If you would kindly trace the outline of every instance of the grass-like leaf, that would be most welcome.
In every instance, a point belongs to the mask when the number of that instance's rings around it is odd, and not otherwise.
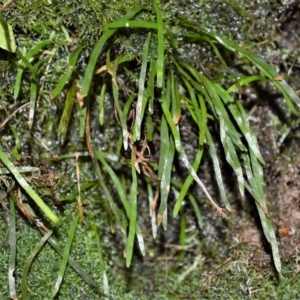
[[[31,72],[33,77],[36,79],[37,77],[37,72],[33,65],[30,62],[28,58],[24,56],[21,52],[17,51],[16,53],[18,56],[22,61],[24,65],[24,67],[27,67],[30,71]],[[18,70],[21,71],[21,69]],[[23,70],[22,71],[23,73]]]
[[[85,282],[89,285],[95,288],[97,288],[98,284],[91,278],[82,266],[77,263],[70,255],[68,258],[68,262],[71,267],[72,267],[74,271],[78,273]],[[47,241],[56,252],[62,257],[63,257],[64,253],[64,249],[60,247],[56,240],[56,239],[51,236],[52,237],[49,237]],[[43,234],[45,233],[41,230],[39,231]]]
[[[200,134],[199,141],[200,146],[204,143],[205,139],[205,134],[207,126],[207,111],[205,102],[202,96],[203,95],[198,94],[198,99],[200,103],[200,107],[199,105],[196,97],[195,92],[190,83],[184,78],[182,78],[185,85],[189,93],[191,102],[192,104],[192,109],[190,110],[188,105],[188,108],[191,115],[196,123],[199,129]]]
[[[158,29],[158,25],[157,23],[142,21],[129,21],[124,20],[115,22],[107,24],[106,23],[106,27],[109,29],[126,28],[137,28],[154,29]]]
[[[60,268],[58,274],[58,275],[52,294],[52,298],[54,298],[57,294],[59,290],[64,276],[68,261],[69,257],[69,255],[72,244],[75,234],[76,230],[79,220],[80,217],[79,214],[78,214],[74,221],[68,237],[66,245],[64,249],[64,252]]]
[[[220,85],[215,85],[215,87],[220,97],[228,107],[238,126],[248,143],[248,145],[253,151],[261,163],[263,164],[265,163],[263,158],[260,152],[258,144],[255,135],[251,129],[249,123],[246,113],[244,109],[239,101],[233,101],[233,100]]]
[[[151,222],[152,234],[153,238],[155,239],[157,236],[157,229],[156,214],[154,210],[153,212],[152,206],[153,200],[154,202],[153,191],[153,187],[152,183],[148,180],[147,181],[147,190],[148,194],[149,210],[149,214]]]
[[[15,38],[11,25],[7,23],[3,17],[2,13],[0,13],[0,48],[1,48],[13,53],[16,51],[16,47]]]
[[[115,189],[116,188],[120,198],[125,210],[128,217],[130,216],[130,205],[128,199],[127,201],[126,193],[126,189],[119,179],[117,175],[109,165],[106,161],[104,156],[102,152],[95,152],[96,157],[97,157],[103,166],[106,171],[110,176],[114,184]]]
[[[225,156],[227,161],[232,168],[235,173],[237,177],[238,184],[241,195],[244,196],[245,182],[243,174],[243,172],[240,161],[233,143],[229,136],[223,133],[224,139],[221,140],[222,144],[224,148]],[[222,132],[221,135],[222,137]]]
[[[142,255],[145,256],[145,245],[143,236],[142,232],[140,228],[137,223],[136,230],[136,235],[140,250]]]
[[[158,28],[157,29],[157,65],[157,86],[158,88],[162,88],[164,79],[164,26],[162,18],[162,15],[157,3],[156,0],[152,1],[156,15]]]
[[[34,121],[35,112],[36,106],[36,102],[38,95],[38,89],[39,85],[38,84],[38,80],[36,79],[36,75],[33,75],[32,78],[30,85],[30,97],[29,114],[28,121],[29,129],[31,129],[33,125]],[[34,65],[33,67],[35,71],[35,74],[37,74],[41,63],[43,62],[41,61]]]
[[[100,55],[105,44],[110,37],[115,33],[116,29],[112,29],[105,32],[104,33],[96,44],[91,54],[87,67],[86,66],[84,77],[82,82],[82,86],[81,93],[84,98],[89,92],[96,65],[98,60],[99,55]],[[135,8],[130,12],[118,21],[127,20],[128,20],[135,16],[138,12],[145,8],[144,4]]]
[[[21,159],[21,155],[19,153],[20,147],[21,147],[19,134],[18,133],[14,126],[10,124],[9,125],[11,131],[12,131],[15,141],[15,146],[12,150],[12,154],[14,158],[18,161],[22,160]]]
[[[163,175],[164,162],[166,159],[168,148],[169,134],[169,130],[165,115],[162,115],[160,125],[160,154],[158,168],[158,178],[161,179]],[[165,93],[164,93],[162,101],[164,102],[168,109],[169,109],[171,100],[171,78],[169,75],[167,78],[167,85]]]
[[[76,88],[76,81],[74,80],[71,84],[67,92],[64,108],[60,121],[57,131],[57,135],[62,137],[61,138],[61,143],[63,144],[65,140],[67,132],[68,126],[71,116],[75,100]]]
[[[137,220],[137,172],[135,168],[134,164],[133,162],[131,166],[132,180],[131,192],[130,209],[130,216],[129,227],[129,231],[126,248],[126,266],[129,267],[131,263],[133,252],[135,236],[136,236]],[[134,153],[132,150],[132,163],[134,160]]]
[[[53,90],[51,93],[51,97],[52,99],[56,98],[63,89],[70,79],[72,75],[78,59],[79,55],[81,52],[83,48],[83,46],[78,46],[75,51],[72,52],[69,57],[68,71],[62,76],[57,85]]]
[[[241,76],[235,84],[234,84],[229,88],[228,88],[226,92],[229,94],[237,89],[239,89],[243,86],[248,84],[254,81],[264,82],[267,81],[266,77],[258,75],[253,75],[255,76]]]
[[[20,91],[22,78],[24,70],[25,70],[27,66],[31,71],[34,76],[36,76],[35,72],[31,64],[30,63],[31,58],[35,55],[43,48],[53,43],[52,42],[51,40],[46,40],[39,43],[32,49],[27,53],[25,57],[19,52],[17,50],[17,55],[19,56],[22,61],[22,62],[18,70],[16,77],[16,82],[14,88],[14,99],[17,99]]]
[[[162,115],[160,133],[160,142],[161,140],[160,153],[158,175],[160,182],[160,203],[158,215],[157,217],[158,225],[160,225],[163,219],[163,217],[167,208],[167,201],[170,189],[171,172],[172,168],[175,151],[174,141],[172,136],[170,134],[168,124],[165,115]],[[163,101],[166,107],[170,107],[171,97],[172,77],[168,75],[167,86],[167,90],[164,97]],[[165,219],[164,225],[165,230],[167,225],[167,220]]]
[[[96,220],[93,220],[93,228],[96,240],[97,247],[99,259],[100,259],[101,268],[102,276],[103,288],[105,295],[109,296],[110,292],[107,275],[106,268],[106,264],[104,258],[103,258],[101,242],[100,241],[99,230],[96,225]],[[105,300],[110,298],[104,298]]]
[[[161,104],[163,111],[164,114],[172,132],[175,141],[175,145],[176,149],[180,154],[180,157],[185,166],[188,170],[190,174],[201,188],[210,201],[217,210],[220,215],[225,216],[223,209],[220,208],[212,198],[208,192],[205,186],[196,173],[190,164],[184,150],[182,146],[180,137],[178,129],[175,125],[173,121],[172,116],[165,103],[163,101]]]
[[[254,198],[259,215],[262,225],[264,233],[267,239],[271,246],[273,257],[275,267],[279,274],[281,273],[281,264],[278,246],[275,234],[274,228],[271,221],[267,215],[266,216],[267,210],[266,201],[263,190],[263,172],[259,162],[257,158],[251,149],[250,150],[251,162],[247,155],[243,155],[245,169],[250,186],[246,185],[247,188]]]
[[[194,33],[186,33],[182,35],[182,36],[189,39],[189,40],[196,41],[205,41],[209,43],[216,55],[222,64],[226,69],[228,68],[226,63],[221,54],[220,53],[219,49],[217,47],[214,39],[210,37],[206,36],[202,34]]]
[[[102,127],[104,123],[104,115],[105,109],[104,111],[105,106],[104,108],[105,96],[106,88],[106,84],[104,83],[101,88],[101,91],[99,101],[99,123]]]
[[[135,135],[136,140],[140,140],[141,132],[141,125],[143,117],[143,112],[144,112],[142,108],[146,106],[147,99],[144,94],[145,86],[146,75],[148,59],[149,46],[151,37],[151,33],[149,33],[145,42],[143,50],[142,58],[142,62],[139,81],[139,87],[138,98],[136,108],[136,118],[135,122],[136,136]]]
[[[127,150],[128,146],[128,140],[129,134],[127,126],[127,115],[123,114],[120,104],[119,97],[119,89],[117,85],[118,84],[113,83],[112,85],[113,91],[113,96],[116,109],[118,113],[121,125],[122,131],[123,141],[124,149]],[[115,62],[112,71],[115,77],[117,76],[117,72],[119,57]]]
[[[27,300],[28,298],[27,293],[28,289],[27,285],[28,273],[34,259],[39,252],[50,237],[53,233],[53,231],[51,230],[47,233],[46,233],[40,241],[35,247],[31,253],[26,261],[23,271],[22,282],[22,298],[23,300]]]
[[[173,118],[175,125],[179,122],[181,115],[181,105],[182,107],[181,101],[181,97],[179,91],[179,87],[178,82],[174,77],[174,76],[172,69],[170,74],[171,76],[171,101],[172,105],[171,107]]]
[[[17,242],[16,227],[16,223],[15,206],[14,202],[11,198],[9,202],[10,203],[9,218],[8,217],[9,223],[9,262],[8,279],[9,291],[9,295],[11,299],[17,299],[16,287],[14,273],[15,275],[16,260]]]
[[[158,225],[160,225],[160,223],[163,218],[163,216],[167,207],[167,200],[169,195],[170,189],[171,174],[173,163],[175,152],[175,148],[174,141],[172,136],[171,136],[164,140],[166,144],[166,149],[167,151],[165,155],[165,159],[163,164],[161,180],[160,181],[160,204],[158,212]],[[167,224],[165,222],[164,227],[165,231],[167,228],[166,229]]]
[[[175,217],[177,216],[182,205],[182,203],[188,192],[188,190],[194,179],[192,175],[189,175],[182,186],[180,186],[180,192],[178,196],[176,198],[176,202],[173,211],[173,217]],[[203,146],[200,146],[198,150],[192,167],[195,171],[196,173],[200,165],[203,154]]]
[[[150,67],[147,84],[147,94],[149,99],[148,102],[149,102],[148,107],[149,114],[151,114],[152,115],[154,111],[154,86],[156,71],[156,63],[154,59],[150,58]]]
[[[249,60],[266,76],[271,79],[275,86],[280,90],[284,97],[288,106],[295,115],[299,116],[300,112],[294,107],[293,102],[300,108],[300,99],[294,91],[286,81],[282,79],[276,79],[280,78],[279,74],[275,71],[273,67],[257,56],[254,52],[247,50],[244,48],[239,46],[234,42],[225,38],[221,37],[215,33],[207,33],[205,34],[214,38],[221,44],[231,51],[235,51],[243,55]]]
[[[206,132],[207,142],[209,146],[211,158],[212,158],[213,164],[214,172],[218,187],[220,192],[221,198],[226,208],[230,211],[231,209],[230,203],[228,201],[226,195],[225,188],[223,182],[221,170],[218,157],[217,154],[216,149],[214,145],[212,137],[208,129]]]
[[[190,201],[193,207],[198,223],[199,228],[202,228],[203,227],[203,223],[201,213],[198,206],[197,202],[195,198],[191,193],[190,195],[189,193],[188,198]]]
[[[146,137],[148,141],[152,142],[153,140],[153,120],[151,115],[149,114],[147,115],[146,124]]]
[[[0,150],[0,159],[3,163],[8,169],[18,182],[20,185],[28,194],[35,202],[45,214],[49,219],[55,223],[58,223],[59,219],[58,218],[52,211],[44,202],[40,197],[32,188],[26,181],[24,178],[2,150]]]

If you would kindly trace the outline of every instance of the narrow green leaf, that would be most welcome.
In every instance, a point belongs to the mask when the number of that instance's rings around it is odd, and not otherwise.
[[[176,150],[180,153],[180,157],[182,161],[188,170],[190,174],[202,189],[208,198],[211,202],[217,209],[219,208],[209,194],[206,188],[194,170],[190,164],[182,146],[180,138],[179,132],[173,121],[171,114],[166,105],[163,101],[161,104],[163,111],[163,112],[170,127],[174,138]]]
[[[14,53],[16,51],[16,47],[15,38],[12,29],[11,25],[6,22],[3,17],[2,13],[0,13],[0,48]]]
[[[97,222],[94,217],[92,222],[93,226],[93,230],[95,235],[98,253],[98,256],[100,260],[102,276],[103,288],[105,294],[109,297],[110,294],[108,281],[106,269],[106,264],[102,254],[103,252],[101,244],[101,242],[99,234],[99,230],[96,225]],[[110,298],[104,298],[105,300]]]
[[[148,108],[149,114],[151,114],[152,115],[154,111],[154,94],[155,96],[154,90],[154,86],[156,71],[156,64],[155,60],[151,58],[150,60],[150,64],[149,77],[147,83],[147,92],[149,100],[149,104]]]
[[[189,82],[183,77],[182,78],[184,83],[189,93],[192,106],[193,110],[190,111],[191,114],[194,114],[194,120],[198,126],[200,133],[200,135],[203,129],[203,128],[201,120],[202,120],[201,114],[202,112],[202,108],[201,111],[197,101],[194,90]],[[204,133],[202,133],[205,137],[205,130]]]
[[[124,149],[127,150],[128,148],[128,139],[129,135],[127,125],[127,115],[125,116],[122,112],[119,99],[119,89],[117,85],[113,83],[112,85],[113,91],[113,93],[114,103],[119,116],[120,121],[122,130],[123,142]],[[114,76],[117,76],[118,61],[120,61],[117,59],[114,64],[113,68],[113,72]]]
[[[186,237],[186,229],[187,231],[186,222],[186,215],[187,215],[184,211],[183,206],[181,210],[182,212],[180,216],[180,229],[179,240],[180,246],[184,248],[185,247],[187,238]],[[185,254],[185,251],[182,251],[183,255]],[[183,258],[182,256],[181,258]]]
[[[201,121],[199,125],[200,131],[200,138],[199,142],[201,146],[205,141],[206,137],[205,133],[207,132],[207,121],[208,119],[207,110],[204,99],[202,96],[203,95],[198,95],[198,99],[200,103],[201,113]]]
[[[152,142],[153,140],[153,123],[152,116],[149,114],[147,114],[146,123],[146,135],[147,141],[148,141]]]
[[[151,32],[150,34],[149,32],[146,40],[144,44],[142,58],[142,62],[139,81],[139,85],[138,98],[136,108],[136,118],[135,122],[136,136],[136,140],[140,140],[141,134],[141,126],[143,118],[143,111],[142,107],[146,105],[147,99],[144,94],[146,76],[148,60],[148,55],[151,36]]]
[[[130,216],[130,205],[127,199],[126,194],[126,190],[125,186],[121,183],[117,175],[109,165],[106,161],[102,152],[98,152],[98,151],[94,153],[101,163],[106,171],[110,176],[114,184],[115,189],[116,188],[120,198],[125,210],[128,217]]]
[[[282,93],[289,107],[295,115],[300,116],[300,111],[296,110],[292,103],[293,101],[300,108],[300,99],[291,87],[287,83],[285,80],[277,80],[279,75],[273,68],[273,67],[260,58],[254,53],[239,46],[232,41],[221,37],[214,33],[206,33],[205,34],[214,38],[221,44],[228,49],[232,51],[236,51],[242,54],[248,59],[266,76],[272,80],[274,84]]]
[[[38,86],[37,81],[33,78],[30,84],[30,97],[29,114],[28,121],[29,129],[31,129],[33,125],[34,121],[34,117],[35,113],[36,103],[38,91]]]
[[[212,137],[208,129],[206,132],[206,134],[207,142],[209,146],[210,152],[211,157],[213,162],[214,172],[218,187],[220,192],[221,198],[226,208],[230,211],[231,209],[230,203],[228,201],[226,195],[225,188],[223,182],[222,173],[221,175],[221,170],[218,157],[215,146],[214,145]]]
[[[65,272],[69,257],[70,250],[72,245],[76,230],[79,220],[79,214],[78,214],[73,223],[72,227],[68,236],[67,242],[65,247],[64,250],[63,258],[61,264],[58,274],[58,275],[52,294],[52,298],[54,298],[57,294],[60,288]]]
[[[263,76],[255,75],[253,76],[241,76],[238,81],[229,88],[228,88],[226,92],[229,94],[233,92],[237,89],[241,88],[241,87],[250,83],[254,81],[264,82],[268,80]]]
[[[100,185],[100,186],[104,192],[105,197],[109,204],[112,212],[114,216],[118,229],[120,230],[124,241],[126,241],[127,237],[126,238],[127,233],[126,232],[126,228],[123,227],[121,222],[122,218],[122,212],[119,210],[106,185],[100,168],[98,162],[96,162],[95,165],[96,169],[96,173],[98,177],[98,181]]]
[[[153,191],[153,184],[148,179],[147,182],[147,188],[148,194],[149,210],[149,214],[151,221],[152,235],[155,240],[157,236],[157,228],[156,215],[155,211],[152,210],[152,205],[154,200]]]
[[[80,277],[89,285],[97,289],[98,287],[98,283],[95,282],[88,274],[85,270],[85,269],[69,256],[68,258],[68,262],[75,272],[77,272]],[[53,237],[49,237],[47,241],[56,252],[62,257],[63,257],[64,253],[64,249],[61,248],[57,242]],[[40,231],[43,235],[45,233],[40,229]]]
[[[196,82],[189,80],[192,78],[188,74],[177,65],[176,65],[179,70],[193,85],[195,87],[204,95],[205,101],[209,103],[212,109],[215,113],[217,118],[218,118],[220,123],[221,139],[224,138],[224,134],[228,134],[234,143],[235,145],[239,147],[241,151],[246,151],[246,148],[241,141],[240,136],[235,127],[230,119],[226,109],[223,104],[218,93],[218,89],[219,85],[213,82],[204,75],[199,73],[196,69],[189,65],[185,63],[180,64],[185,67],[193,76],[196,80],[202,82],[204,86],[204,88],[200,86]]]
[[[99,102],[99,124],[102,126],[104,123],[104,106],[105,96],[106,88],[106,84],[104,83],[101,88],[101,90]]]
[[[251,129],[249,123],[248,118],[240,102],[238,101],[233,102],[233,100],[220,85],[215,85],[215,87],[218,93],[225,104],[227,104],[230,111],[241,131],[248,143],[248,145],[253,151],[259,160],[260,162],[264,164],[264,160],[260,152],[256,137],[252,130]]]
[[[173,163],[175,152],[175,147],[173,138],[172,136],[168,138],[167,145],[167,153],[166,153],[161,176],[160,185],[160,204],[158,212],[159,215],[163,216],[167,207],[167,202],[170,190],[171,182],[170,184],[171,178],[171,174]],[[166,230],[167,224],[165,221],[165,225],[163,222],[164,229]]]
[[[78,188],[74,188],[71,194],[61,194],[60,197],[60,201],[73,201],[78,199],[78,196],[79,192]],[[85,191],[87,191],[92,188],[95,187],[96,183],[94,182],[85,182],[80,185],[80,189],[81,193]]]
[[[178,214],[182,206],[182,203],[188,192],[188,190],[194,179],[192,175],[189,175],[186,179],[184,183],[180,188],[180,192],[176,200],[176,202],[173,211],[173,217],[176,217]],[[201,145],[198,150],[192,167],[195,172],[197,172],[198,168],[199,168],[203,153],[203,148]]]
[[[168,127],[167,122],[164,116],[162,116],[160,130],[160,143],[161,141],[160,149],[160,153],[158,171],[158,178],[161,179],[163,175],[164,164],[166,159],[167,159],[169,143],[169,131]]]
[[[84,77],[82,83],[82,87],[81,94],[84,98],[89,92],[95,68],[99,57],[105,44],[110,37],[115,33],[116,29],[112,29],[114,30],[109,30],[105,32],[104,33],[98,41],[95,46],[91,54],[87,67],[86,66]],[[122,18],[121,17],[120,21],[124,20],[128,20],[135,16],[138,12],[145,8],[145,7],[146,6],[143,5],[136,7],[130,12]]]
[[[193,195],[189,193],[188,198],[190,201],[192,205],[197,218],[199,228],[202,228],[203,227],[203,223],[201,214],[197,203]]]
[[[36,167],[24,166],[22,167],[15,167],[16,169],[19,173],[36,172],[40,171],[40,169]],[[6,168],[0,168],[0,175],[6,174],[10,174],[12,172]]]
[[[12,175],[13,175],[20,185],[35,202],[46,215],[49,219],[55,223],[58,223],[59,219],[43,201],[39,196],[31,187],[26,181],[24,178],[2,150],[0,150],[0,159],[7,168],[8,168]]]
[[[165,115],[162,115],[160,125],[160,153],[158,169],[158,178],[161,179],[163,175],[164,163],[167,158],[168,149],[169,145],[169,130]],[[166,90],[163,101],[167,107],[169,109],[171,98],[171,78],[172,77],[168,76],[167,81],[167,85]]]
[[[168,207],[166,207],[163,214],[162,219],[162,225],[165,230],[167,230],[167,226],[168,214]]]
[[[255,200],[256,205],[262,225],[264,233],[267,239],[271,245],[272,253],[275,267],[279,274],[281,273],[281,263],[279,251],[274,229],[271,221],[266,214],[267,210],[266,201],[263,190],[263,175],[262,169],[255,155],[250,148],[251,164],[248,155],[244,154],[243,156],[245,169],[250,185],[250,187],[246,186],[250,193],[251,193]]]
[[[76,88],[76,81],[74,80],[71,84],[67,92],[64,108],[60,121],[57,131],[58,138],[59,137],[61,137],[61,144],[63,144],[66,138],[68,127],[70,121],[73,108],[75,100]]]
[[[22,281],[22,298],[23,300],[27,300],[28,299],[27,292],[28,289],[27,286],[28,273],[33,261],[36,256],[53,233],[53,231],[51,230],[47,233],[46,233],[40,241],[35,247],[27,259],[23,270]]]
[[[71,52],[69,59],[68,69],[66,73],[62,76],[58,83],[51,93],[51,99],[52,99],[56,98],[63,89],[70,79],[72,75],[79,56],[83,48],[83,46],[78,46],[75,51]]]
[[[194,33],[187,33],[182,35],[182,36],[188,38],[189,40],[204,41],[208,42],[212,48],[218,58],[222,64],[225,68],[228,68],[226,63],[219,51],[215,44],[216,43],[215,40],[210,37],[206,36],[202,34]]]
[[[106,25],[107,28],[109,29],[126,28],[137,28],[154,29],[158,30],[158,24],[156,23],[144,21],[127,21],[125,20],[121,21],[122,20],[115,22],[107,24]]]
[[[26,59],[29,60],[34,56],[39,53],[40,50],[45,47],[53,43],[53,41],[49,39],[48,40],[42,41],[36,44],[26,55]]]
[[[236,103],[229,105],[229,108],[232,113],[244,136],[248,143],[248,145],[252,150],[255,154],[260,163],[264,164],[265,162],[260,152],[260,151],[256,136],[252,129],[251,129],[247,115],[242,105],[238,100]]]
[[[232,141],[229,136],[225,135],[224,137],[221,141],[223,145],[226,159],[230,166],[231,166],[237,177],[238,182],[239,190],[242,196],[244,196],[244,188],[245,183],[244,179],[243,172],[239,159]]]
[[[21,156],[19,152],[20,148],[20,139],[18,133],[15,128],[14,126],[9,123],[9,126],[13,134],[15,141],[15,146],[12,150],[12,154],[14,158],[18,161],[22,160],[21,159]]]
[[[83,138],[85,134],[86,124],[87,107],[82,107],[79,111],[79,134],[80,138]]]
[[[156,0],[152,1],[156,16],[158,29],[157,27],[157,37],[158,41],[157,46],[157,85],[158,89],[163,87],[164,73],[164,26],[162,18],[162,15],[157,3]]]
[[[192,113],[191,109],[190,112],[192,115],[199,129],[200,135],[199,140],[199,144],[202,145],[205,141],[205,133],[207,129],[207,120],[208,118],[206,105],[204,99],[201,94],[197,94],[198,98],[198,102],[197,99],[194,90],[189,82],[183,76],[182,78],[184,82],[184,83],[187,88],[190,95],[191,102],[192,102],[193,111]],[[194,117],[193,116],[193,112],[194,113],[195,116]],[[199,102],[200,104],[200,108],[198,103]]]
[[[24,60],[24,56],[20,56],[22,62],[18,70],[16,77],[16,82],[14,88],[14,99],[17,99],[20,91],[21,86],[21,82],[24,70],[26,69],[28,63],[32,68],[33,68],[29,62],[32,57],[36,54],[44,47],[45,47],[53,42],[51,40],[47,40],[39,43],[32,49],[26,54],[25,61]],[[21,52],[17,52],[17,55],[21,54],[19,53]],[[43,61],[39,62],[42,63],[42,62]]]
[[[36,77],[36,75],[33,75],[32,78],[30,85],[30,101],[28,122],[29,128],[30,129],[32,128],[34,121],[35,112],[36,106],[36,102],[38,95],[38,87],[39,89],[38,81]],[[38,70],[42,62],[43,61],[39,61],[36,65],[34,65],[35,74],[39,73],[38,72]]]
[[[222,103],[218,92],[220,86],[216,83],[211,82],[205,75],[199,74],[199,78],[202,80],[207,91],[214,106],[216,112],[220,121],[220,126],[222,126],[219,131],[224,131],[225,133],[229,135],[235,145],[238,146],[241,151],[246,151],[246,148],[242,142],[240,138],[240,136],[235,127],[230,119],[226,109]]]
[[[181,101],[181,97],[179,91],[178,81],[174,78],[174,75],[172,71],[170,72],[171,76],[171,100],[172,104],[171,108],[173,117],[173,120],[176,126],[177,122],[178,123],[181,116],[181,105],[182,107]]]
[[[145,245],[143,237],[141,230],[138,225],[137,223],[136,229],[136,233],[137,239],[141,253],[144,257],[145,255]]]
[[[166,27],[166,32],[167,38],[173,48],[176,49],[178,48],[178,40],[176,36],[172,31],[167,28]]]
[[[12,299],[17,299],[16,286],[14,274],[15,274],[16,261],[17,241],[16,226],[16,222],[15,207],[14,202],[10,197],[10,207],[8,220],[9,228],[9,266],[8,275],[9,293],[9,297]]]
[[[16,53],[19,58],[21,59],[25,66],[29,69],[32,74],[33,78],[35,78],[36,80],[37,74],[36,70],[37,71],[34,67],[29,61],[21,52],[17,51]]]
[[[126,266],[129,267],[131,263],[133,253],[134,243],[136,233],[137,223],[137,177],[136,170],[133,162],[131,167],[132,175],[132,181],[131,192],[130,211],[129,232],[127,241],[126,250]],[[134,154],[132,151],[132,159],[131,157],[132,163],[134,160]]]
[[[13,98],[16,100],[18,97],[20,91],[22,78],[23,72],[24,71],[24,67],[20,66],[17,73],[16,77],[16,81],[14,87],[14,93]]]

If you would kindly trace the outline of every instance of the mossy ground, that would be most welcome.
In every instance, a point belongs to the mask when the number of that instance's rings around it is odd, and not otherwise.
[[[176,219],[170,218],[168,232],[160,230],[155,241],[151,235],[147,198],[141,187],[139,191],[141,199],[139,210],[139,220],[145,236],[146,254],[144,258],[139,254],[137,244],[131,267],[126,269],[123,255],[124,247],[121,234],[114,227],[114,221],[109,211],[107,201],[101,189],[97,188],[83,192],[85,219],[79,223],[71,250],[70,256],[80,263],[97,284],[100,293],[89,285],[68,265],[57,299],[104,299],[102,275],[103,266],[97,246],[99,236],[112,299],[299,299],[296,251],[284,267],[280,280],[271,266],[258,266],[252,258],[254,250],[246,245],[245,249],[239,250],[232,238],[237,236],[236,229],[244,223],[257,227],[252,207],[238,200],[233,204],[238,214],[228,221],[222,220],[206,201],[200,199],[204,225],[201,231],[196,223],[194,213],[187,205]],[[53,32],[56,36],[54,48],[42,52],[43,65],[47,64],[55,47],[60,49],[49,74],[46,74],[47,82],[43,92],[44,99],[37,108],[35,130],[52,148],[57,155],[87,150],[84,139],[80,139],[76,130],[78,120],[74,113],[73,125],[68,134],[68,146],[62,146],[56,132],[62,109],[63,98],[50,102],[50,91],[54,86],[55,79],[62,75],[67,64],[66,57],[70,50],[67,40],[69,35],[74,42],[78,39],[87,47],[76,70],[81,78],[91,50],[108,22],[116,21],[136,5],[141,5],[140,1],[114,1],[109,5],[104,1],[20,1],[11,1],[3,11],[6,20],[13,24],[19,47],[31,49],[33,44],[45,39]],[[260,1],[259,5],[251,1],[218,1],[182,2],[171,1],[161,4],[164,14],[164,21],[178,34],[177,18],[189,16],[206,27],[234,40],[257,42],[268,39],[273,42],[257,50],[268,60],[278,59],[285,70],[294,58],[281,56],[280,47],[273,52],[276,42],[280,40],[279,23],[273,22],[273,18],[284,15],[289,18],[296,7],[291,10],[279,3]],[[60,179],[60,183],[44,187],[37,182],[36,188],[40,194],[48,200],[48,204],[59,214],[57,207],[50,202],[51,194],[59,191],[62,197],[76,188],[75,159],[65,164],[54,163],[48,150],[36,139],[31,136],[26,126],[27,114],[21,114],[12,122],[22,138],[24,162],[41,165],[45,176],[50,168]],[[50,299],[62,258],[47,243],[35,258],[28,277],[28,299]],[[29,255],[41,238],[39,231],[18,211],[16,219],[17,229],[17,261],[15,273],[18,296],[21,292],[22,272]],[[7,220],[7,199],[1,199],[2,207],[0,226],[0,299],[8,299],[9,294],[7,277],[8,272],[9,240]],[[4,53],[0,80],[3,85],[1,109],[4,119],[16,103],[12,96],[16,71],[19,67],[15,63],[16,57]],[[184,60],[192,64],[202,62],[204,71],[216,75],[219,68],[208,47],[198,48],[192,43],[177,51]],[[133,34],[123,31],[109,42],[116,56],[122,53],[140,53],[145,39],[143,30]],[[107,112],[108,117],[106,129],[102,132],[96,127],[94,135],[95,143],[107,151],[116,150],[118,130],[112,106]],[[63,202],[65,209],[62,224],[54,235],[63,248],[66,241],[75,215],[74,211],[77,207],[76,199]],[[79,164],[82,183],[95,181],[90,159],[83,157]],[[250,98],[259,96],[266,91],[256,91],[252,89],[243,91],[244,103],[247,108],[262,107],[261,103]],[[24,103],[29,92],[30,75],[25,75],[19,100]],[[5,149],[8,153],[14,145],[11,132],[5,129],[2,139]],[[193,146],[193,129],[189,130],[190,123],[186,120],[186,146]],[[145,10],[137,19],[152,21],[155,16]],[[277,116],[283,124],[289,117],[286,109]],[[242,61],[238,61],[241,65],[236,67],[251,72],[253,68]],[[115,167],[125,181],[127,171],[120,170],[125,164]],[[275,110],[265,98],[263,105],[275,115]],[[211,184],[210,172],[203,172],[207,184]],[[187,236],[185,246],[179,245],[183,235]],[[109,188],[113,187],[110,179],[104,178]],[[209,160],[203,163],[207,170],[211,164]],[[267,123],[259,123],[258,127],[267,127]],[[229,61],[234,57],[229,56],[225,59]],[[267,147],[266,154],[272,151]],[[296,64],[295,72],[300,69]],[[233,191],[232,198],[237,197]]]

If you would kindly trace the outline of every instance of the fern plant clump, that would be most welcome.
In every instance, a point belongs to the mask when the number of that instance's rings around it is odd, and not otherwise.
[[[54,298],[59,292],[68,262],[90,287],[97,285],[76,262],[71,259],[70,253],[80,221],[90,223],[96,237],[101,269],[104,297],[109,295],[106,262],[102,255],[103,244],[98,232],[96,210],[100,208],[104,211],[111,230],[121,237],[126,266],[131,267],[137,246],[144,257],[149,251],[145,227],[151,227],[152,237],[156,240],[161,229],[167,230],[172,218],[181,217],[180,243],[183,248],[187,241],[184,210],[187,205],[192,209],[199,230],[203,227],[201,200],[193,192],[196,184],[202,195],[215,209],[220,218],[227,218],[232,210],[232,201],[227,194],[235,192],[235,185],[229,188],[226,184],[227,171],[234,175],[237,189],[241,197],[248,193],[255,203],[265,238],[269,242],[276,271],[281,274],[281,264],[275,232],[268,210],[264,189],[263,167],[265,163],[255,134],[250,125],[248,113],[241,100],[241,90],[254,82],[271,84],[282,96],[292,115],[299,117],[300,99],[293,89],[275,69],[251,50],[251,45],[235,42],[230,38],[182,15],[170,16],[170,6],[153,1],[150,5],[135,6],[123,14],[124,7],[120,8],[121,15],[113,22],[113,15],[107,13],[104,22],[97,27],[99,38],[82,19],[78,21],[86,30],[72,32],[69,16],[59,26],[47,20],[48,32],[41,31],[37,25],[29,29],[36,42],[32,45],[13,37],[12,29],[3,18],[4,32],[5,50],[15,57],[13,85],[8,92],[19,108],[0,125],[7,130],[7,122],[15,144],[12,154],[8,155],[10,148],[8,144],[0,150],[0,159],[6,171],[26,193],[26,205],[17,199],[13,188],[9,189],[11,215],[15,216],[15,203],[25,215],[44,235],[34,250],[32,258],[28,259],[22,280],[22,297],[27,300],[27,276],[34,258],[47,242],[62,256],[62,262],[52,292]],[[36,169],[27,169],[24,153],[33,153],[32,162],[40,159],[51,165],[66,163],[72,181],[72,193],[65,185],[60,196],[54,195],[59,208],[75,204],[67,217],[59,216],[58,211],[45,201],[31,185],[35,180],[25,174]],[[59,247],[52,236],[65,223],[65,218],[73,220],[64,250]],[[203,166],[208,155],[210,162],[208,173],[213,173],[217,194],[203,175]],[[246,61],[253,74],[244,74],[231,65],[235,58]],[[73,11],[100,12],[104,4],[92,1],[91,7],[72,6]],[[188,124],[193,130],[193,142],[188,146],[182,134]],[[59,8],[55,5],[44,6],[51,14],[56,7],[64,17],[64,7]],[[142,200],[146,197],[148,201],[147,214]],[[16,123],[9,121],[23,111]],[[24,18],[31,13],[24,7]],[[191,53],[184,53],[184,48],[191,49]],[[26,131],[20,124],[26,122]],[[10,288],[14,290],[12,278]],[[17,15],[15,21],[23,17]],[[89,200],[89,192],[94,200]],[[190,59],[196,53],[196,59]]]

